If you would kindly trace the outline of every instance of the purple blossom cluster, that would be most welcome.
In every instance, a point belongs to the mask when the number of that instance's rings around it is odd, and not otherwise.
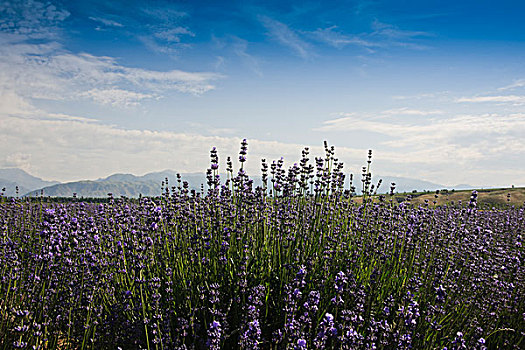
[[[113,199],[101,204],[76,201],[61,203],[0,198],[0,349],[334,349],[519,349],[525,347],[525,278],[523,236],[525,231],[524,208],[515,206],[481,211],[476,205],[476,192],[465,206],[454,202],[443,206],[399,204],[388,195],[376,197],[369,170],[371,154],[362,175],[363,197],[354,198],[355,187],[344,188],[345,175],[332,147],[325,146],[326,155],[310,164],[308,148],[303,151],[301,161],[285,170],[284,161],[262,162],[263,184],[256,187],[244,170],[249,143],[243,139],[239,155],[240,169],[235,174],[232,161],[228,160],[226,180],[219,175],[217,150],[212,149],[207,191],[194,191],[180,177],[173,188],[165,180],[163,195],[157,198]]]

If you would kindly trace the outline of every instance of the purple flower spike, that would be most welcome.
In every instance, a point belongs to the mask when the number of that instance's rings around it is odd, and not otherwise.
[[[297,342],[297,346],[296,344],[295,349],[299,350],[300,349],[307,349],[307,343],[305,339],[298,339]]]

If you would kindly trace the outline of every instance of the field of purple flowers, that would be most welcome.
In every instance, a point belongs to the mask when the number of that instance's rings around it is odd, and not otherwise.
[[[243,169],[248,144],[242,141],[238,172],[228,159],[227,179],[219,179],[217,151],[212,149],[207,190],[194,191],[181,179],[172,187],[164,183],[164,195],[158,198],[110,199],[108,203],[95,204],[78,201],[64,203],[3,198],[0,204],[0,348],[47,349],[258,349],[521,349],[525,347],[525,296],[524,207],[510,207],[478,211],[474,191],[470,203],[458,204],[412,206],[409,200],[399,204],[388,195],[373,197],[374,187],[370,182],[370,154],[359,184],[364,189],[364,200],[353,201],[354,188],[345,189],[341,163],[335,158],[333,147],[325,146],[327,156],[310,163],[307,148],[298,163],[285,170],[282,160],[262,164],[263,186],[256,188]]]

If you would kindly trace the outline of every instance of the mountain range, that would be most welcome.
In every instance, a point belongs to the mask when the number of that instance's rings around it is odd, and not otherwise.
[[[24,195],[30,191],[54,185],[60,183],[57,181],[46,181],[39,178],[31,175],[21,169],[15,168],[7,168],[3,169],[0,169],[0,189],[5,188],[4,195],[9,196]],[[18,194],[16,188],[18,185]]]
[[[75,192],[77,197],[107,197],[110,192],[114,197],[127,196],[125,197],[151,196],[157,196],[161,194],[162,188],[162,184],[167,178],[169,186],[173,186],[178,185],[175,171],[165,170],[165,171],[150,173],[142,176],[138,176],[131,174],[114,174],[107,177],[92,181],[88,180],[56,184],[35,190],[30,191],[25,195],[32,196],[38,195],[43,191],[44,195],[55,197],[71,197]],[[191,189],[200,189],[201,184],[206,182],[206,178],[205,174],[190,173],[182,174],[182,180],[188,182]]]
[[[451,187],[427,181],[404,177],[384,176],[373,176],[372,182],[376,185],[381,178],[382,182],[378,191],[378,193],[386,193],[390,192],[390,187],[392,183],[395,183],[395,192],[403,193],[404,192],[410,192],[414,190],[421,191],[432,191],[444,189],[453,189],[457,190],[472,189],[476,187],[466,184],[459,184]],[[358,190],[360,188],[355,185],[356,186]]]
[[[0,188],[6,188],[3,195],[10,196],[16,196],[16,185],[19,189],[18,196],[38,196],[43,192],[44,196],[59,197],[69,197],[76,193],[77,197],[106,197],[110,192],[116,197],[124,196],[128,197],[149,196],[156,196],[161,194],[162,183],[167,178],[170,187],[178,185],[175,171],[171,170],[149,173],[142,176],[138,176],[131,174],[115,174],[96,180],[87,180],[63,183],[55,181],[46,181],[31,175],[21,169],[13,168],[0,169]],[[378,192],[383,193],[389,192],[391,183],[395,182],[395,192],[409,192],[415,190],[422,191],[426,190],[431,191],[439,189],[471,189],[475,187],[464,184],[451,187],[426,181],[411,178],[388,176],[374,176],[373,183],[377,185],[378,179],[383,179],[382,184]],[[182,180],[188,182],[190,188],[199,190],[202,184],[206,184],[206,177],[204,173],[181,173]],[[359,194],[361,186],[361,181],[353,181]],[[255,185],[260,184],[260,176],[253,177]]]

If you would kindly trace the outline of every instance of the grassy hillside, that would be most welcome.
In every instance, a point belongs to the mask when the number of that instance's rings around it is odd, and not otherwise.
[[[525,188],[504,188],[502,189],[483,189],[477,190],[478,194],[477,201],[480,208],[496,206],[496,207],[508,204],[521,206],[525,201]],[[472,191],[470,190],[464,190],[460,191],[450,191],[446,192],[440,191],[436,198],[436,193],[414,193],[395,194],[396,201],[401,201],[405,199],[408,194],[412,196],[411,202],[416,205],[424,204],[426,199],[430,205],[435,204],[432,202],[436,201],[436,205],[443,205],[448,203],[469,202]]]
[[[468,204],[473,190],[445,191],[440,190],[436,197],[436,192],[411,192],[395,193],[393,197],[394,201],[398,203],[405,202],[410,195],[410,201],[414,206],[423,205],[427,201],[430,206],[434,206],[434,200],[436,206],[441,206],[447,204],[460,204],[458,203]],[[479,209],[489,209],[493,207],[499,208],[507,205],[522,206],[525,202],[525,186],[518,188],[479,189],[478,190],[477,204]],[[358,203],[362,203],[362,196],[354,197],[354,202]],[[386,194],[387,201],[391,197]],[[377,199],[378,195],[373,197]]]

